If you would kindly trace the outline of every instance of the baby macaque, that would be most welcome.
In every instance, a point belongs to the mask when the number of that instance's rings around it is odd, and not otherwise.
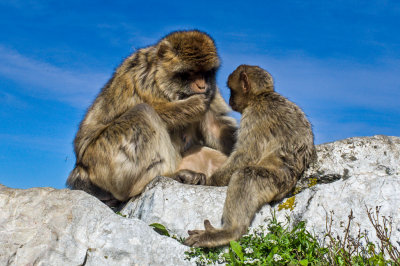
[[[272,201],[280,200],[293,190],[298,179],[316,155],[313,134],[310,123],[303,112],[298,106],[275,91],[272,77],[268,72],[257,66],[241,65],[228,77],[228,86],[231,90],[230,103],[233,110],[240,112],[242,116],[234,149],[222,167],[206,180],[206,185],[217,186],[228,186],[227,194],[222,217],[222,229],[214,228],[208,220],[204,221],[205,230],[191,230],[184,244],[196,247],[213,247],[227,244],[232,240],[237,240],[245,233],[255,214],[263,205]]]

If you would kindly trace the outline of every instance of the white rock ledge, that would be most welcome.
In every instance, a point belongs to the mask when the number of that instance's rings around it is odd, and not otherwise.
[[[155,222],[165,225],[171,232],[186,238],[188,229],[203,228],[203,219],[209,219],[214,225],[219,226],[227,187],[210,187],[185,185],[163,177],[157,177],[140,196],[130,201],[121,212],[130,218],[125,218],[115,213],[95,198],[81,191],[59,190],[50,188],[12,189],[0,185],[0,265],[184,265],[194,264],[184,260],[184,251],[189,249],[171,238],[161,236],[152,230],[148,225]],[[286,201],[265,205],[257,214],[251,226],[263,225],[271,216],[271,212],[275,210],[278,220],[284,221],[287,214],[293,221],[305,220],[309,229],[322,239],[324,235],[326,218],[330,211],[334,211],[333,231],[340,234],[344,231],[340,224],[346,221],[352,208],[355,217],[352,224],[350,234],[354,236],[359,228],[367,232],[370,240],[377,241],[374,230],[367,217],[365,206],[372,207],[381,206],[381,215],[393,216],[392,240],[400,246],[400,137],[375,136],[374,137],[352,138],[317,146],[318,160],[303,176],[298,184],[298,192],[295,196],[293,209],[278,210],[278,206]]]
[[[188,248],[171,238],[160,235],[154,231],[144,222],[134,218],[128,219],[116,214],[110,209],[95,198],[81,191],[59,190],[48,188],[33,188],[25,190],[12,189],[0,186],[0,265],[157,265],[185,265],[190,263],[184,260],[184,253]]]
[[[340,224],[346,223],[351,209],[355,217],[352,223],[350,234],[355,236],[359,228],[367,232],[371,241],[377,241],[374,229],[367,216],[366,207],[373,208],[381,206],[381,215],[393,217],[393,226],[392,239],[400,245],[400,137],[379,136],[369,137],[357,137],[320,145],[317,146],[318,160],[303,176],[299,182],[298,187],[301,192],[295,195],[295,204],[293,210],[285,209],[279,211],[279,204],[286,201],[275,203],[271,206],[267,204],[259,211],[253,221],[252,226],[257,226],[264,223],[271,218],[271,214],[274,210],[279,221],[285,221],[285,217],[289,216],[292,221],[306,220],[308,229],[316,233],[319,238],[323,239],[326,229],[326,218],[334,211],[334,220],[332,226],[333,232],[342,235],[343,229]],[[166,178],[159,177],[147,186],[146,191],[137,198],[128,203],[122,211],[125,215],[142,220],[149,224],[155,222],[163,224],[172,232],[182,237],[187,237],[187,229],[203,229],[203,219],[209,219],[213,225],[219,226],[227,187],[209,187],[184,185]]]

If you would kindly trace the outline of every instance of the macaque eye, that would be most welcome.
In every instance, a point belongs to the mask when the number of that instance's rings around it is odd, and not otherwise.
[[[216,68],[215,70],[214,68],[204,73],[205,76],[207,77],[211,77],[215,75],[216,73]]]
[[[190,73],[186,72],[179,72],[175,74],[175,77],[181,80],[185,81],[189,80],[191,76]]]

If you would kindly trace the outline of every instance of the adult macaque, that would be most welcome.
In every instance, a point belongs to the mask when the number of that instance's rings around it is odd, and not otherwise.
[[[171,33],[152,46],[138,50],[125,59],[91,105],[81,123],[74,142],[76,164],[67,181],[67,185],[73,189],[80,189],[96,196],[111,206],[141,193],[146,185],[157,175],[166,175],[185,183],[196,184],[203,182],[198,173],[191,171],[182,174],[176,171],[182,160],[182,155],[198,146],[206,146],[227,155],[231,153],[235,140],[236,123],[234,119],[226,116],[230,110],[218,91],[215,78],[220,62],[214,42],[207,34],[197,31],[181,31]]]

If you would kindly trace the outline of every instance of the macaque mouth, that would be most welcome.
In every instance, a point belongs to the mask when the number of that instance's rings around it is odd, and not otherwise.
[[[202,94],[207,93],[208,90],[205,88],[195,88],[197,89],[192,89],[192,93],[195,94]]]
[[[209,95],[211,90],[210,88],[207,88],[201,91],[193,91],[193,90],[189,92],[180,92],[178,95],[178,97],[180,100],[188,98],[191,96],[199,94],[202,94]]]

